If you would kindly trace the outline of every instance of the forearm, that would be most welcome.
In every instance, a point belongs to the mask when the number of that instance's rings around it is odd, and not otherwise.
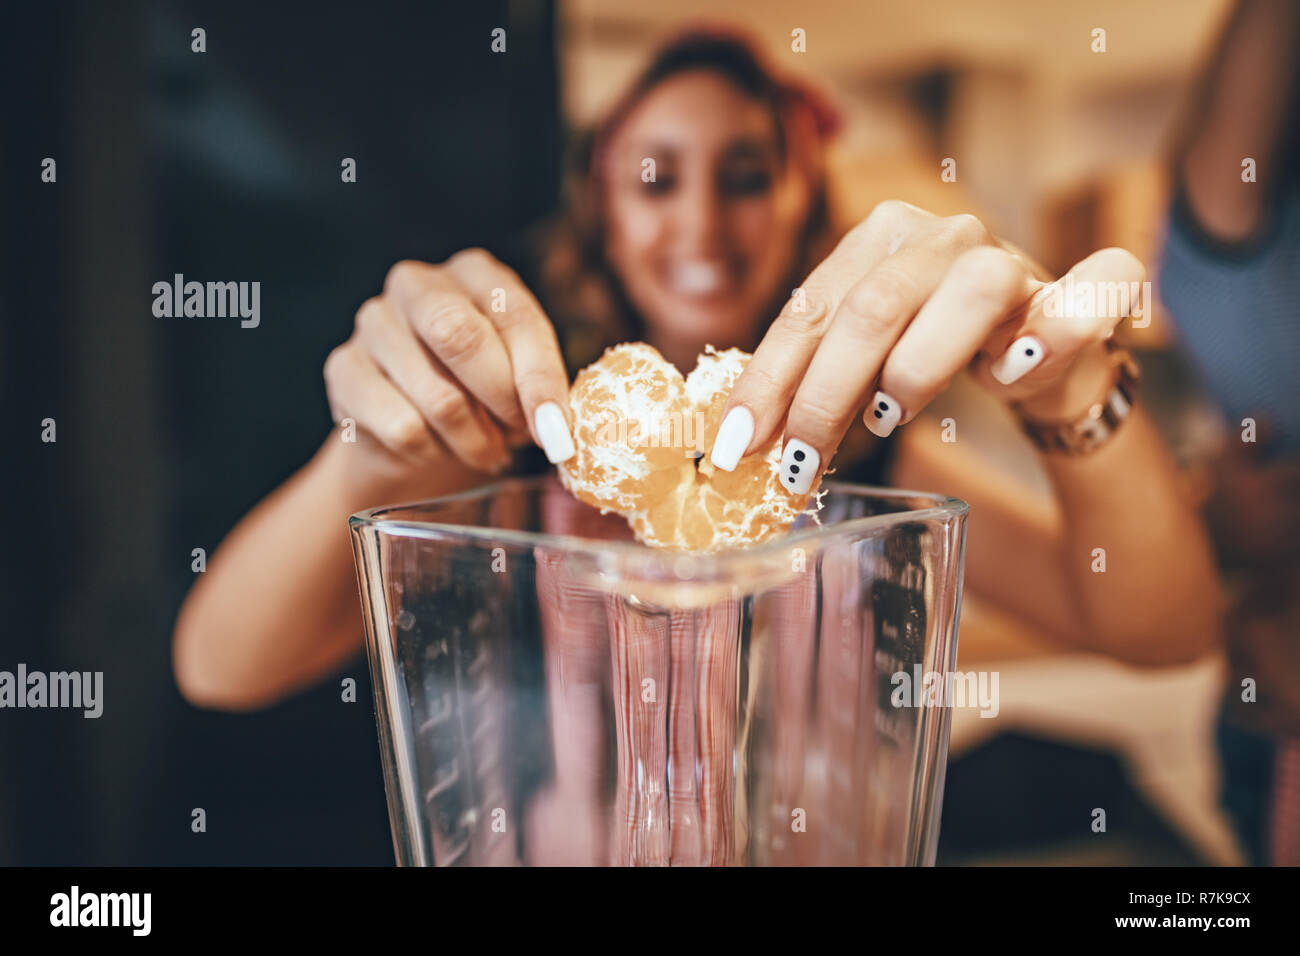
[[[1078,639],[1088,647],[1134,663],[1157,664],[1191,660],[1209,651],[1218,639],[1221,613],[1218,578],[1204,526],[1154,425],[1139,405],[1110,441],[1091,454],[1077,457],[1043,455],[1062,514],[1059,567],[1078,616]]]
[[[1192,659],[1217,639],[1217,579],[1198,513],[1181,489],[1184,483],[1140,406],[1108,443],[1084,458],[1039,455],[1051,487],[1039,490],[965,442],[943,443],[938,428],[904,429],[890,481],[899,486],[954,495],[970,503],[965,564],[965,587],[1017,617],[1046,637],[1077,648],[1112,654],[1135,663],[1156,663]],[[1105,549],[1105,571],[1095,571],[1094,548]]]
[[[1161,437],[1139,400],[1130,416],[1103,445],[1088,454],[1072,456],[1049,452],[1041,455],[1059,509],[1058,564],[1077,626],[1075,637],[1089,647],[1135,663],[1158,663],[1196,658],[1209,649],[1218,637],[1218,578],[1205,526]],[[1105,346],[1098,344],[1079,356],[1073,374],[1021,406],[1027,415],[1036,419],[1076,421],[1108,386],[1113,374]]]
[[[1044,495],[1002,466],[990,461],[988,451],[981,453],[961,442],[943,443],[938,426],[903,430],[899,436],[900,446],[890,478],[891,485],[954,496],[969,503],[965,553],[964,588],[1010,613],[1043,637],[1076,645],[1084,643],[1073,593],[1064,573],[1063,521],[1059,504],[1050,492]]]
[[[452,468],[416,482],[400,478],[356,480],[347,456],[366,453],[359,445],[342,442],[334,430],[311,461],[243,518],[214,553],[182,606],[174,634],[174,667],[183,694],[197,705],[242,710],[266,705],[292,691],[308,686],[338,667],[360,648],[363,630],[347,518],[358,510],[384,503],[428,497],[465,487],[476,477],[466,469]]]
[[[1296,95],[1298,75],[1296,51],[1300,43],[1300,5],[1290,0],[1245,0],[1234,11],[1189,117],[1189,127],[1175,161],[1193,212],[1204,227],[1218,237],[1229,240],[1244,238],[1257,228],[1262,206],[1279,177],[1287,124]],[[1248,157],[1256,162],[1256,181],[1242,182],[1242,162]]]

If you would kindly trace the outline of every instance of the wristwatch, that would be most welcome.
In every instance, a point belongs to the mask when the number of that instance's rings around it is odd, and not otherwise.
[[[1140,368],[1132,353],[1108,339],[1105,343],[1113,374],[1111,383],[1103,397],[1091,405],[1082,417],[1075,420],[1048,422],[1034,419],[1026,415],[1017,404],[1012,404],[1022,428],[1034,445],[1042,451],[1073,456],[1089,454],[1108,441],[1132,412],[1140,379]]]

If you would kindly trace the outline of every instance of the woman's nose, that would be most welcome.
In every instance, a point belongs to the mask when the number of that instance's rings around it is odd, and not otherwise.
[[[680,192],[681,201],[675,210],[678,238],[693,248],[708,248],[717,242],[722,232],[722,204],[717,191],[711,183],[696,185]]]

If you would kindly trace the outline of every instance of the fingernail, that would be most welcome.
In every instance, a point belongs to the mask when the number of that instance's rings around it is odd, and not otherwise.
[[[538,440],[551,464],[557,464],[567,460],[575,454],[576,450],[565,419],[561,409],[556,402],[546,402],[539,406],[535,413],[534,425]]]
[[[1045,353],[1042,343],[1032,336],[1022,336],[1013,342],[1007,351],[990,366],[991,375],[1002,384],[1007,385],[1017,380],[1040,363]]]
[[[895,400],[882,391],[877,391],[872,400],[869,410],[869,414],[864,417],[864,421],[871,432],[877,436],[882,438],[886,437],[894,430],[901,418],[901,405]]]
[[[754,420],[748,409],[738,405],[727,413],[719,429],[710,457],[712,464],[716,467],[728,472],[733,471],[752,439],[754,431]]]
[[[804,494],[808,492],[818,473],[820,457],[816,449],[806,443],[792,437],[786,443],[782,457],[780,473],[782,485],[793,494]]]

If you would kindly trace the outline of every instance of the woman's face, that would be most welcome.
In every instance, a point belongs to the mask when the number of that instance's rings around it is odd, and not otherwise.
[[[771,315],[763,314],[777,298],[791,292],[782,288],[800,251],[797,246],[811,203],[811,188],[805,177],[783,167],[776,125],[770,110],[715,72],[698,70],[670,76],[646,95],[617,130],[607,155],[607,254],[629,298],[647,324],[651,340],[672,360],[692,359],[703,344],[753,346]]]

